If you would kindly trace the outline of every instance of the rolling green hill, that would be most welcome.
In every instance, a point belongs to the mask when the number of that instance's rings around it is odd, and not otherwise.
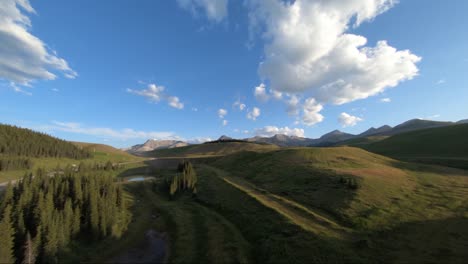
[[[241,151],[248,151],[261,152],[274,150],[279,148],[278,146],[269,144],[262,144],[250,142],[215,142],[213,143],[207,143],[182,147],[167,149],[156,150],[148,153],[147,156],[158,157],[200,157],[219,156],[226,155],[234,153]]]
[[[0,155],[11,156],[18,156],[40,158],[45,158],[49,157],[58,158],[68,158],[79,159],[88,158],[92,155],[88,151],[80,149],[69,142],[41,133],[26,129],[8,125],[0,124]]]
[[[90,152],[95,160],[112,160],[116,162],[126,162],[132,160],[142,160],[138,157],[121,150],[108,145],[93,143],[76,142],[72,142],[73,144],[86,151]]]
[[[413,161],[450,166],[468,169],[468,124],[455,125],[437,128],[433,128],[409,132],[395,135],[381,141],[369,144],[362,147],[372,152],[404,160]]]
[[[0,183],[20,178],[28,171],[35,170],[38,168],[43,168],[50,171],[58,166],[76,165],[82,162],[91,164],[98,163],[105,163],[110,160],[113,163],[118,163],[137,162],[145,159],[137,157],[107,145],[89,143],[71,142],[52,137],[48,135],[30,130],[7,125],[0,125]]]
[[[375,261],[384,259],[389,262],[422,262],[433,260],[443,261],[448,259],[457,262],[468,256],[464,249],[468,240],[468,228],[462,226],[468,223],[468,173],[461,170],[401,162],[357,148],[345,147],[333,148],[299,148],[283,149],[260,153],[250,152],[240,152],[223,157],[210,164],[205,170],[210,170],[227,184],[281,215],[308,233],[318,236],[322,246],[326,248],[327,242],[332,241],[338,251],[336,257],[346,257],[347,252],[354,252],[355,261]],[[217,199],[225,201],[231,199],[219,193]],[[204,188],[200,187],[200,196],[204,197],[210,194],[202,194]],[[251,231],[263,227],[253,224]],[[244,204],[237,204],[241,209]],[[208,169],[212,166],[218,169]]]
[[[366,136],[368,137],[363,137],[355,138],[339,142],[334,145],[335,146],[342,146],[359,147],[363,147],[372,143],[380,141],[384,139],[388,138],[388,136]]]
[[[163,216],[160,220],[162,230],[169,233],[172,242],[170,260],[177,262],[207,262],[215,260],[222,262],[229,260],[264,263],[275,262],[302,263],[371,263],[380,262],[391,263],[464,262],[468,255],[465,249],[468,244],[468,172],[451,168],[402,162],[357,148],[349,147],[315,148],[299,147],[257,151],[240,151],[195,164],[198,179],[196,196],[183,196],[178,199],[170,199],[164,188],[164,177],[152,187],[154,205]],[[166,176],[176,172],[174,167],[173,173],[166,169],[160,171]]]

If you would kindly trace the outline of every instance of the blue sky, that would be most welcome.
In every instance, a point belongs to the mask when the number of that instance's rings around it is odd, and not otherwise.
[[[0,5],[0,122],[36,129],[64,139],[104,143],[124,147],[143,142],[148,138],[172,138],[188,140],[214,139],[223,134],[238,138],[279,133],[316,138],[336,128],[351,133],[359,133],[372,126],[394,125],[413,118],[455,121],[468,118],[467,70],[468,66],[467,1],[414,0],[397,2],[388,0],[318,1],[248,0],[244,1],[222,0],[133,1],[125,0],[113,1],[5,0]]]

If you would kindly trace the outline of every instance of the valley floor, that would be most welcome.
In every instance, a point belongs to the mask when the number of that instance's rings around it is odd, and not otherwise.
[[[124,170],[116,171],[118,182],[124,184],[133,219],[121,239],[107,239],[98,243],[85,244],[77,242],[62,252],[59,259],[74,262],[145,263],[384,263],[465,263],[468,256],[468,173],[462,170],[400,162],[353,148],[333,149],[305,149],[299,148],[260,153],[240,153],[212,159],[192,159],[198,176],[197,195],[185,193],[172,197],[168,194],[166,178],[175,175],[177,165],[181,158],[131,161]],[[128,181],[139,176],[144,181]]]

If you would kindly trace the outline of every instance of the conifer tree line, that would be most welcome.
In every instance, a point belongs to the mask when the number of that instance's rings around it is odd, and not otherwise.
[[[32,157],[47,157],[62,158],[82,159],[91,157],[91,153],[89,151],[81,149],[69,142],[55,138],[45,134],[26,129],[13,126],[0,124],[0,155]]]
[[[126,207],[122,185],[115,183],[111,175],[101,175],[91,171],[82,170],[78,173],[69,167],[64,170],[63,175],[47,176],[43,170],[39,170],[33,175],[29,174],[16,184],[7,187],[0,202],[0,263],[58,263],[57,254],[73,240],[86,241],[94,241],[108,237],[119,238],[126,229],[131,217]]]
[[[8,158],[0,156],[0,171],[16,170],[23,169],[32,169],[33,165],[33,164],[32,160],[28,158],[18,157],[8,157]]]
[[[185,162],[178,164],[178,173],[174,176],[168,180],[169,188],[169,192],[171,196],[174,196],[177,192],[182,191],[191,191],[195,195],[197,191],[196,187],[197,181],[197,176],[195,171],[191,163],[187,161],[183,161]]]

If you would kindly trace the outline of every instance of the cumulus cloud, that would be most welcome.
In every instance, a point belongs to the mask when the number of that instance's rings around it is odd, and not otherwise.
[[[422,59],[408,50],[398,50],[383,40],[378,42],[375,46],[368,45],[365,37],[350,33],[349,29],[372,19],[391,8],[398,1],[392,0],[354,0],[350,1],[332,0],[328,1],[318,0],[299,0],[293,1],[271,0],[252,0],[248,2],[249,8],[250,27],[252,31],[259,30],[265,42],[264,49],[264,58],[258,69],[261,79],[269,81],[271,88],[275,91],[290,93],[304,93],[308,96],[313,97],[320,103],[342,104],[378,94],[388,88],[397,86],[400,82],[414,78],[419,73],[416,64]],[[258,93],[261,97],[264,93],[259,89]]]
[[[165,93],[165,87],[163,86],[159,86],[155,84],[148,84],[147,88],[145,89],[139,90],[131,89],[127,89],[127,92],[141,96],[145,97],[146,98],[152,102],[157,103],[163,100],[167,101],[168,105],[174,108],[179,109],[183,109],[184,105],[177,96],[170,96]]]
[[[323,108],[322,104],[318,103],[314,98],[307,98],[303,106],[303,116],[302,120],[305,125],[310,126],[323,121],[324,117],[324,116],[320,114],[320,112]]]
[[[340,115],[338,118],[339,123],[344,127],[355,126],[358,122],[363,121],[363,119],[356,116],[353,116],[347,113],[344,112],[340,114]]]
[[[226,109],[222,109],[222,108],[218,110],[218,114],[219,118],[223,119],[227,114],[228,112]]]
[[[180,7],[191,12],[194,16],[198,16],[201,9],[210,21],[221,22],[228,14],[228,0],[177,0]]]
[[[279,100],[281,100],[283,97],[283,93],[278,91],[272,90],[270,90],[271,93],[274,99]]]
[[[30,14],[35,14],[35,11],[30,4],[28,0],[2,0],[0,7],[0,78],[18,85],[31,86],[31,83],[38,80],[53,80],[57,78],[56,74],[60,73],[66,77],[72,79],[76,77],[78,73],[71,69],[66,60],[58,56],[55,51],[48,49],[46,44],[40,39],[29,32],[31,28],[31,22],[28,16]]]
[[[168,104],[172,107],[179,109],[183,109],[184,108],[184,104],[180,102],[179,98],[174,96],[169,96],[167,100],[168,100]]]
[[[233,105],[234,107],[238,107],[240,111],[243,111],[246,107],[246,105],[239,100],[235,101]]]
[[[228,122],[227,120],[223,120],[222,123],[223,126],[225,126],[229,123]]]
[[[88,135],[106,138],[110,138],[119,140],[140,139],[164,139],[181,140],[181,138],[171,132],[142,131],[139,131],[128,128],[117,130],[111,128],[99,127],[91,127],[83,125],[79,123],[71,122],[65,122],[53,121],[52,124],[38,127],[39,130],[46,132],[50,132],[59,131],[78,134]]]
[[[304,129],[295,128],[283,127],[269,126],[265,126],[265,127],[257,129],[255,129],[255,132],[256,136],[265,137],[269,137],[273,136],[277,134],[281,134],[291,136],[304,137]]]
[[[260,84],[260,85],[254,88],[254,94],[257,100],[262,101],[260,102],[265,102],[269,100],[271,98],[278,100],[284,99],[283,98],[283,92],[271,89],[270,88],[267,92],[266,85],[263,83]]]
[[[383,98],[379,100],[381,101],[380,102],[386,103],[390,103],[391,102],[391,98]]]
[[[257,118],[258,117],[260,116],[261,112],[259,108],[255,107],[251,111],[247,113],[247,118],[255,121]]]
[[[257,100],[264,102],[268,100],[269,98],[269,97],[266,91],[266,85],[263,83],[262,82],[259,86],[255,87],[254,92],[254,96],[255,96]]]
[[[287,107],[287,111],[288,115],[292,116],[300,114],[299,113],[299,106],[300,100],[298,96],[294,95],[293,95],[286,101]]]

